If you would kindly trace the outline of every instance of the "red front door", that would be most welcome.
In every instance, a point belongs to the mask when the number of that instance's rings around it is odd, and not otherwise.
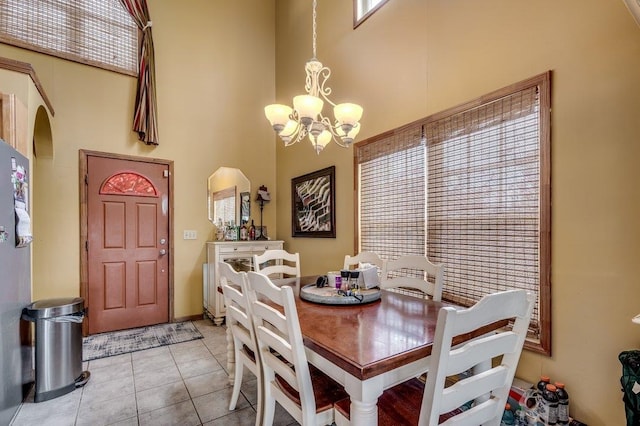
[[[88,281],[87,296],[89,334],[118,330],[168,322],[169,318],[169,177],[169,167],[165,164],[88,155],[87,160],[87,275]]]

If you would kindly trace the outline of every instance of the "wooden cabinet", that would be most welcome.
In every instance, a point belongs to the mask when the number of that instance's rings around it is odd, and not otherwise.
[[[210,318],[217,325],[222,325],[226,311],[222,293],[218,291],[219,283],[219,277],[217,263],[223,261],[229,263],[236,271],[246,271],[253,270],[253,254],[261,254],[267,250],[283,248],[283,241],[221,241],[207,242],[207,251],[206,278],[203,282],[203,296],[204,314]]]

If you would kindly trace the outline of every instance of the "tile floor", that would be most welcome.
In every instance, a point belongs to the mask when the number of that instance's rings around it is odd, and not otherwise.
[[[241,426],[254,425],[256,413],[256,377],[245,369],[241,393],[235,411],[229,411],[228,406],[232,389],[229,383],[226,362],[226,328],[216,326],[209,320],[194,321],[204,338],[198,340],[85,362],[82,368],[91,372],[90,380],[84,387],[52,400],[38,403],[33,403],[33,392],[21,406],[10,426],[123,425],[178,425],[182,426],[209,425]],[[273,425],[286,426],[299,424],[276,403],[276,416]]]

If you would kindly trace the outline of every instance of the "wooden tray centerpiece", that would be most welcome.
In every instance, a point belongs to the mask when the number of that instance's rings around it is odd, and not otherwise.
[[[300,298],[304,300],[320,304],[337,305],[346,305],[363,304],[373,302],[379,300],[381,296],[381,292],[379,288],[361,289],[351,295],[347,295],[330,286],[319,287],[315,284],[310,284],[301,288],[300,293]]]

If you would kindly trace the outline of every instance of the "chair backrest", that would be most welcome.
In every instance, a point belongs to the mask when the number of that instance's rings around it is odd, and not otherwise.
[[[388,260],[384,262],[381,279],[381,288],[406,288],[418,290],[430,296],[434,301],[440,301],[442,297],[443,278],[444,266],[441,264],[435,264],[428,260],[426,256],[410,255],[402,256],[394,260]],[[404,270],[407,272],[389,277],[389,273]],[[420,277],[416,276],[414,271],[419,271]]]
[[[382,270],[384,261],[376,253],[364,251],[354,256],[346,255],[344,261],[343,269],[351,269],[352,265],[357,268],[360,263],[367,263],[376,265],[380,271]]]
[[[513,290],[486,295],[476,304],[468,309],[458,310],[452,307],[444,307],[439,312],[430,364],[421,408],[419,425],[437,425],[440,414],[447,413],[474,399],[476,403],[472,408],[452,417],[443,424],[452,423],[466,425],[499,425],[526,336],[536,296],[523,290]],[[457,346],[454,337],[468,333],[495,322],[506,319],[513,320],[513,325]],[[459,381],[445,389],[445,378],[460,374]],[[476,369],[471,374],[469,369],[480,364],[487,367],[482,373]],[[502,356],[499,366],[492,367],[492,359]]]
[[[254,328],[248,294],[251,291],[248,286],[247,277],[246,272],[236,272],[227,262],[219,262],[218,265],[220,277],[220,284],[224,297],[226,308],[226,321],[227,327],[231,332],[236,344],[240,343],[243,344],[255,354],[257,353],[257,339],[254,333]],[[256,354],[256,363],[259,362]]]
[[[302,410],[302,424],[312,424],[316,411],[316,407],[309,367],[304,348],[303,340],[292,288],[288,286],[276,287],[266,275],[250,271],[247,277],[252,291],[248,293],[252,308],[259,352],[262,361],[265,386],[270,386],[276,379],[276,374],[298,393]],[[286,408],[295,404],[280,400],[278,401]]]
[[[289,276],[300,277],[300,266],[299,253],[290,253],[284,250],[278,249],[264,251],[263,255],[253,255],[254,266],[254,270],[268,276],[272,276],[274,274],[281,274],[285,276]]]

